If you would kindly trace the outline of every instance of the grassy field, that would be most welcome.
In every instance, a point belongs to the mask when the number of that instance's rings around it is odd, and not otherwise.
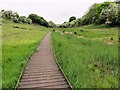
[[[53,47],[55,51],[58,61],[69,80],[73,87],[76,88],[90,88],[94,87],[99,88],[105,88],[118,87],[118,41],[117,43],[118,37],[118,30],[115,26],[114,28],[97,27],[90,25],[92,26],[87,26],[75,28],[57,29],[54,29],[58,32],[53,32],[52,35],[52,39]],[[74,32],[72,33],[65,33],[67,32]],[[75,31],[78,34],[74,34]]]
[[[3,88],[11,88],[15,87],[16,84],[18,80],[20,73],[24,66],[27,62],[28,59],[32,53],[36,50],[36,46],[39,44],[40,40],[44,37],[48,30],[47,28],[37,25],[20,24],[14,23],[10,21],[4,21],[2,27],[2,32],[3,32],[2,36],[3,40],[2,53],[2,77],[3,75],[2,80],[3,78],[2,82]]]
[[[56,29],[56,31],[61,31],[61,33],[65,32],[63,33],[69,33],[67,34],[72,33],[74,34],[76,31],[76,35],[82,38],[82,37],[88,39],[93,40],[97,40],[110,44],[114,44],[118,43],[118,28],[117,27],[109,28],[105,27],[104,25],[98,26],[93,25],[90,25],[86,26],[82,26],[80,29],[79,27],[73,28],[65,28],[61,29],[63,28]],[[110,39],[113,38],[113,40]]]

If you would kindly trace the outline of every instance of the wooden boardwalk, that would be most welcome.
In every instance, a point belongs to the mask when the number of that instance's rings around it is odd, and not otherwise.
[[[52,49],[51,42],[51,33],[49,32],[44,38],[41,42],[39,46],[38,47],[38,52],[34,53],[30,60],[29,60],[28,64],[25,69],[21,78],[20,83],[18,88],[57,88],[55,89],[60,88],[62,88],[71,89],[69,84],[63,74],[60,70],[57,64],[56,63]]]

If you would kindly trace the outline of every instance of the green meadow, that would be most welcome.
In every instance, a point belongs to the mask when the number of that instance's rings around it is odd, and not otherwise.
[[[14,22],[10,21],[3,20],[2,29],[2,41],[3,39],[2,46],[2,87],[5,88],[11,88],[15,87],[16,84],[19,78],[21,72],[25,65],[26,65],[29,58],[32,54],[32,53],[36,51],[36,48],[39,43],[44,36],[45,36],[48,31],[48,29],[39,25],[37,25],[31,24],[33,25],[26,24],[12,23]]]
[[[52,43],[58,62],[59,63],[68,79],[74,88],[110,88],[114,88],[118,87],[118,28],[116,27],[107,27],[103,25],[98,26],[94,25],[89,25],[85,26],[70,28],[55,28],[55,32],[52,32]],[[2,77],[2,87],[7,88],[11,88],[15,87],[19,79],[22,70],[27,63],[29,59],[29,58],[36,50],[37,46],[44,37],[50,28],[46,28],[39,25],[31,24],[32,25],[26,24],[14,23],[10,21],[3,20],[2,29]]]
[[[120,0],[95,0],[91,3],[88,3],[84,5],[85,1],[79,0],[76,4],[76,1],[72,0],[64,2],[65,1],[60,0],[60,2],[50,1],[48,3],[40,2],[34,2],[32,6],[27,0],[25,3],[27,8],[21,8],[22,2],[17,3],[17,2],[14,3],[15,0],[9,3],[9,8],[13,8],[15,10],[22,11],[21,15],[16,11],[8,10],[1,9],[0,14],[0,38],[0,53],[0,68],[0,72],[0,78],[2,75],[2,80],[0,80],[0,89],[2,83],[2,88],[9,88],[11,89],[16,88],[19,83],[20,76],[22,75],[22,72],[30,59],[34,52],[37,52],[37,46],[48,32],[52,32],[51,35],[51,39],[52,49],[56,56],[58,62],[65,74],[68,80],[74,89],[83,88],[119,88],[119,82],[120,80],[118,70],[119,72],[119,53],[118,53],[120,46],[119,42],[120,40],[118,27],[120,24],[120,11],[119,6]],[[48,87],[52,87],[51,81],[52,82],[58,82],[54,84],[53,83],[53,87],[57,87],[57,83],[59,83],[60,87],[63,83],[61,78],[59,81],[53,79],[49,79],[46,85],[40,85],[44,83],[33,80],[34,82],[29,82],[30,87],[35,87],[42,88],[38,86]],[[3,8],[7,6],[8,2],[4,1],[3,4]],[[56,10],[60,9],[59,10],[58,14],[56,14]],[[23,85],[28,84],[27,80]],[[36,86],[32,85],[32,83],[37,84]],[[27,9],[27,12],[22,12]],[[58,4],[56,8],[53,7]],[[26,14],[27,16],[20,16]],[[37,14],[33,13],[37,11]],[[54,76],[51,72],[50,76],[53,75]],[[41,75],[45,76],[42,73]],[[79,12],[76,11],[79,10]],[[51,7],[52,4],[52,9]],[[2,26],[2,31],[1,29]],[[1,59],[2,56],[2,61]],[[34,74],[37,75],[39,74]]]
[[[89,26],[85,26],[73,28],[59,28],[54,30],[56,31],[52,33],[52,39],[53,49],[54,49],[59,63],[68,79],[74,88],[114,88],[118,87],[118,43],[118,28],[116,27],[109,28],[101,25],[102,26],[98,26],[90,25]]]
[[[55,30],[62,33],[65,33],[72,34],[76,33],[76,36],[80,38],[84,38],[92,40],[97,40],[110,44],[114,44],[118,43],[118,27],[107,27],[104,25],[99,25],[99,26],[91,24],[91,25],[84,26],[71,28],[59,28]],[[114,40],[111,40],[112,39]]]

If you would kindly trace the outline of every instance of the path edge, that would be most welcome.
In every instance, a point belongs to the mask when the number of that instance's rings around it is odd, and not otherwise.
[[[53,52],[53,56],[54,54],[55,61],[60,71],[64,77],[66,81],[70,87],[71,90],[73,90],[73,88],[71,84],[68,79],[63,70],[59,64],[56,57],[55,52],[54,50]]]
[[[57,59],[56,56],[53,46],[52,39],[51,37],[51,44],[52,48],[51,46],[52,49],[55,61],[60,71],[64,77],[66,81],[70,87],[71,90],[73,90],[73,88],[71,84],[68,79],[63,70],[59,64]]]

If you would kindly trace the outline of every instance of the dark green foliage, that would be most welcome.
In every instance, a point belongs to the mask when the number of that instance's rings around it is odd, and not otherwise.
[[[100,15],[102,11],[103,10],[107,8],[108,8],[108,7],[110,4],[110,2],[103,2],[105,3],[97,4],[93,4],[87,13],[83,16],[82,21],[82,25],[93,24],[91,23],[100,24],[105,24],[107,18],[105,17],[100,18]]]
[[[74,32],[74,34],[77,34],[77,32]]]
[[[103,2],[105,3],[98,4],[96,8],[96,16],[100,17],[99,16],[102,10],[107,8],[110,4],[110,2]]]
[[[32,22],[32,20],[31,19],[24,16],[20,16],[18,19],[18,22],[22,23],[26,23],[31,24]]]
[[[120,38],[119,36],[118,42],[120,43]]]
[[[55,29],[53,29],[53,32],[55,32]]]
[[[63,30],[63,34],[65,31],[66,30]]]
[[[70,17],[69,22],[74,21],[72,20],[76,20],[76,18],[77,17],[74,16]]]
[[[27,23],[26,17],[24,16],[20,16],[18,19],[18,21],[23,23]]]
[[[18,23],[19,22],[17,17],[16,17],[12,20],[16,23]]]
[[[29,17],[23,16],[18,16],[20,15],[16,12],[14,12],[10,10],[4,11],[6,10],[2,10],[0,13],[3,19],[8,19],[14,21],[16,23],[24,23],[31,24],[32,22],[43,26],[48,27],[50,26],[48,22],[42,17],[39,16],[35,14],[30,14]],[[53,26],[53,23],[52,24]],[[54,25],[55,27],[55,24]]]
[[[113,37],[111,37],[111,40],[113,40]]]
[[[32,21],[32,23],[34,23],[45,26],[45,27],[49,27],[49,23],[42,17],[39,16],[35,14],[30,14],[29,17]]]
[[[19,26],[13,26],[13,28],[19,28]]]

